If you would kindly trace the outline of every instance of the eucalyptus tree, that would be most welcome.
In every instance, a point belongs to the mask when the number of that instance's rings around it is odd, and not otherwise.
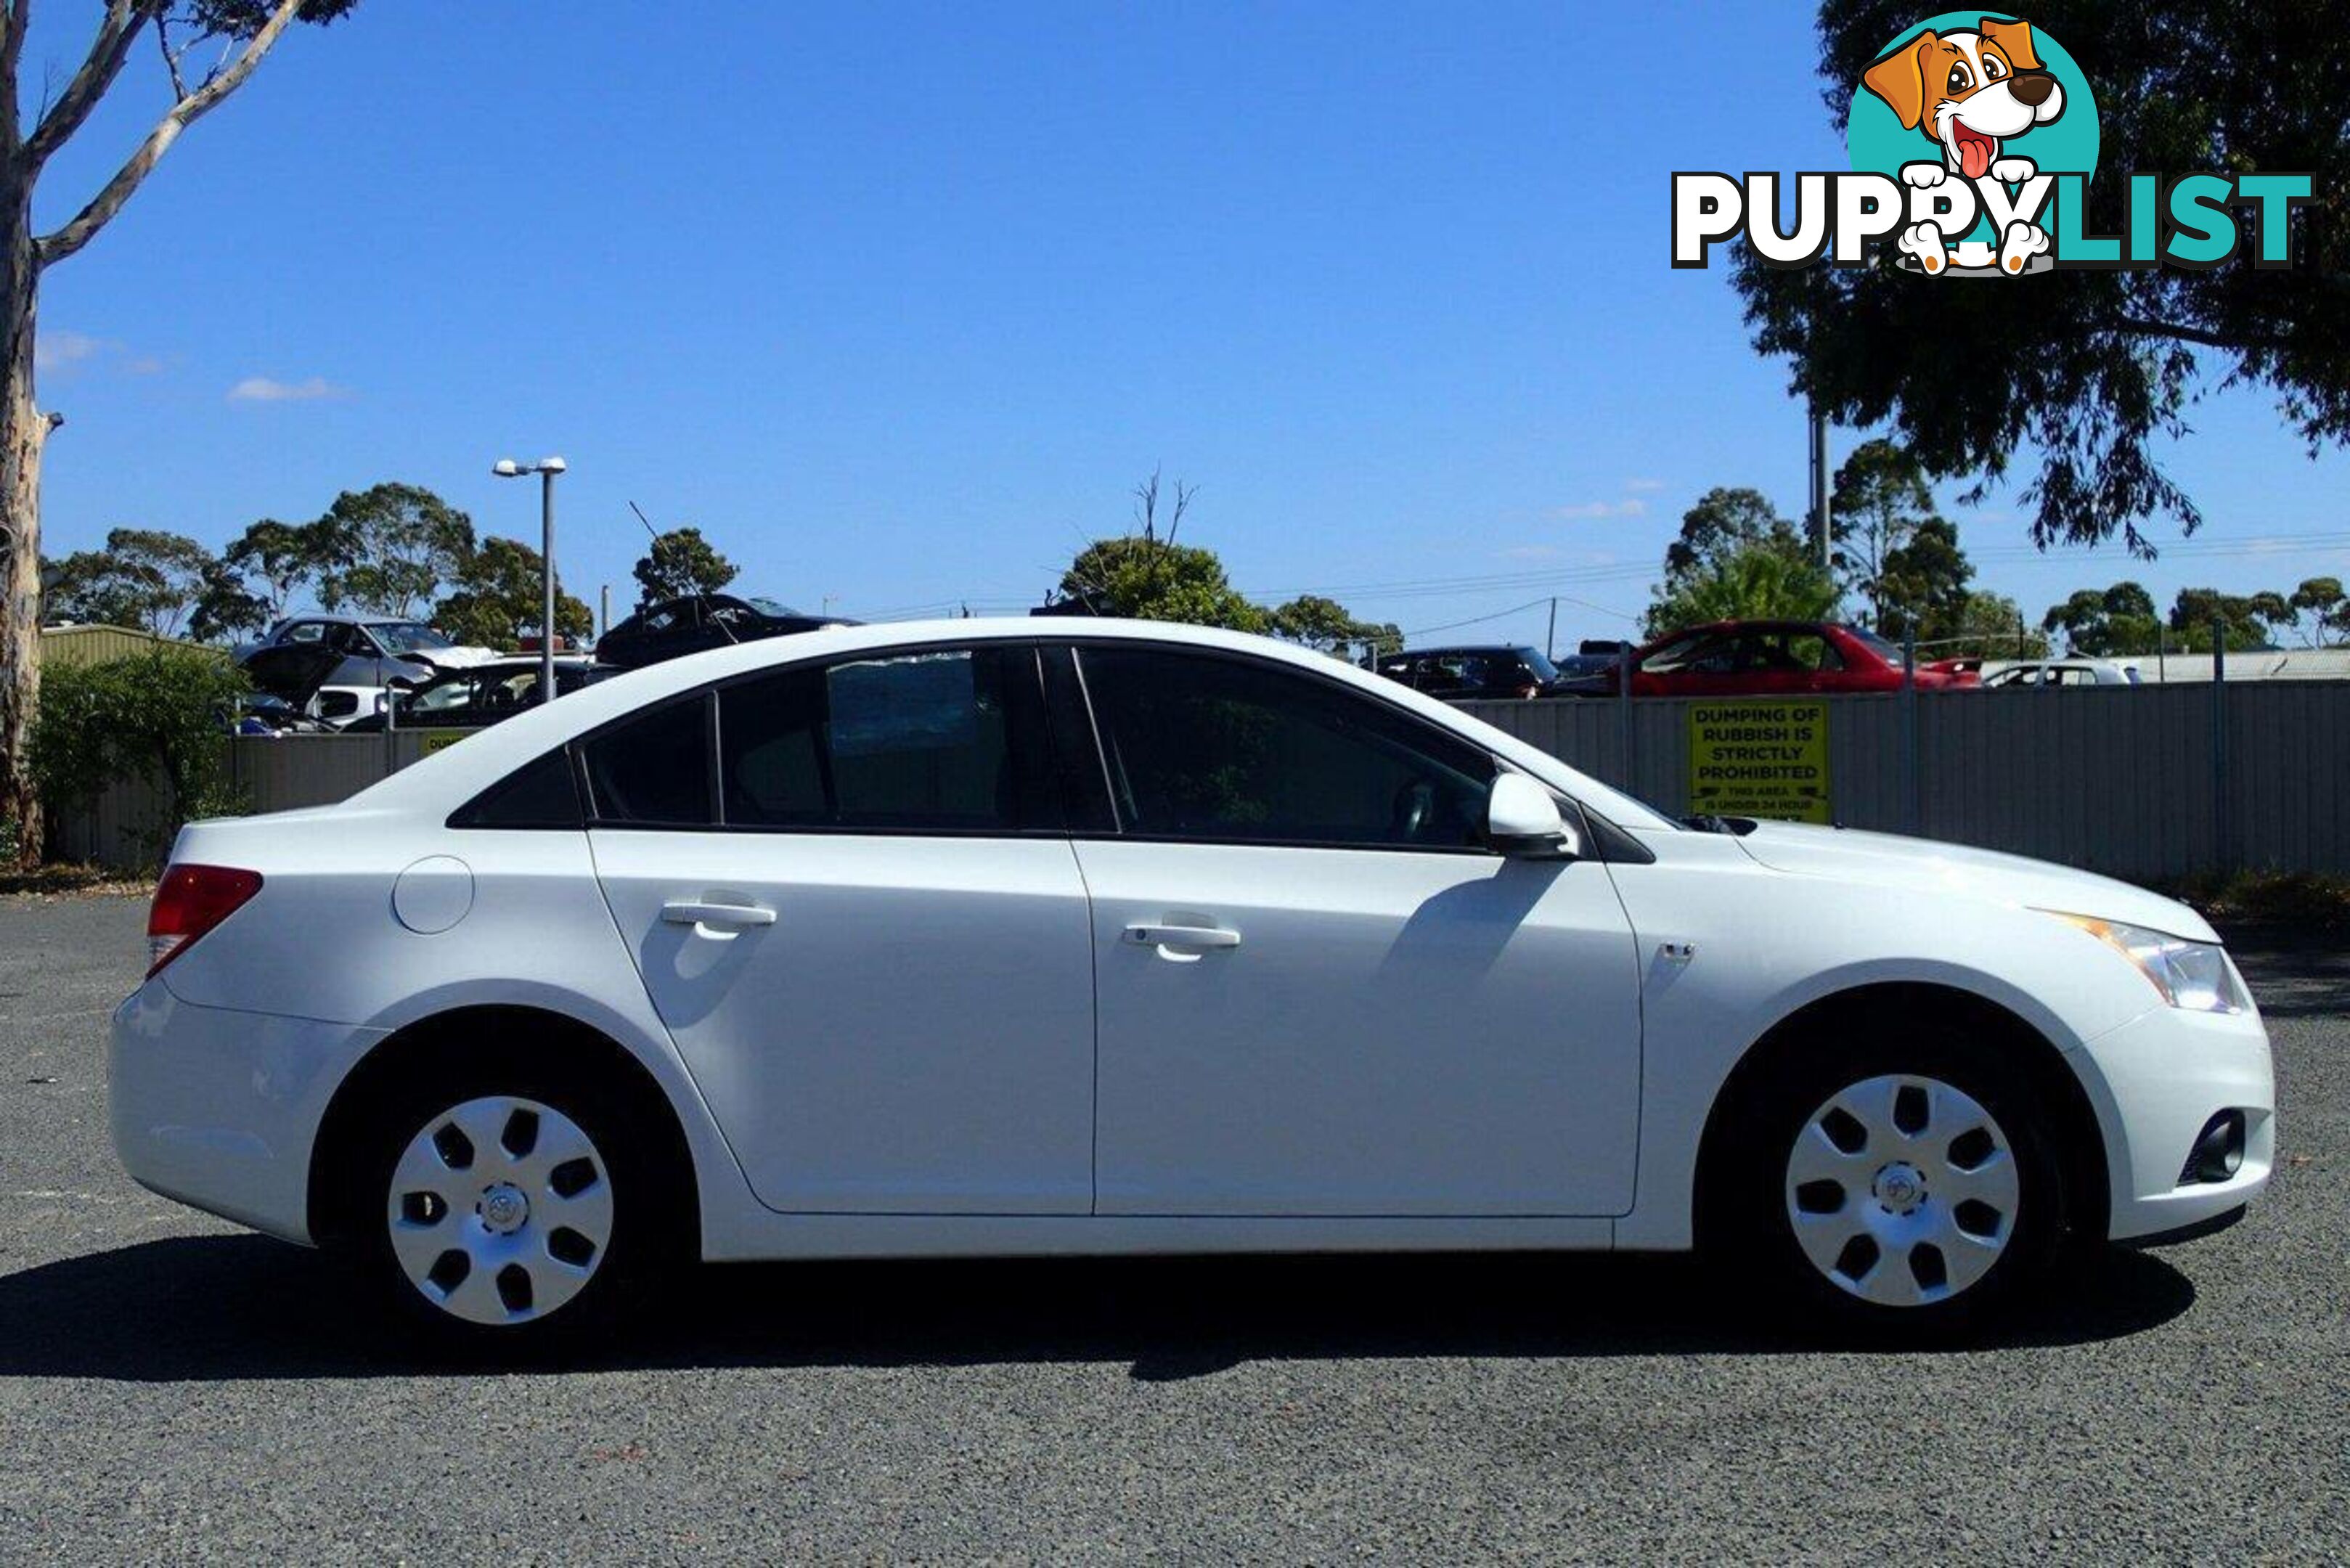
[[[20,856],[36,858],[41,840],[38,799],[29,763],[30,735],[38,697],[36,646],[40,583],[39,485],[45,441],[57,421],[38,407],[35,381],[36,317],[40,285],[47,269],[76,254],[115,218],[184,132],[242,88],[296,22],[329,23],[350,10],[356,0],[106,0],[85,57],[63,87],[50,92],[35,71],[34,94],[25,92],[25,53],[31,0],[0,0],[0,823],[13,823]],[[52,159],[88,124],[94,111],[123,78],[136,48],[163,74],[170,103],[107,180],[57,228],[42,234],[32,221],[36,194]]]

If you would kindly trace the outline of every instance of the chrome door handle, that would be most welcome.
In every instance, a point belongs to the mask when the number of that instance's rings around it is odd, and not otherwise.
[[[1219,928],[1176,926],[1137,922],[1125,928],[1128,940],[1138,945],[1194,950],[1231,950],[1241,946],[1241,935],[1236,931]]]
[[[741,928],[772,926],[777,921],[776,911],[765,907],[695,901],[676,901],[663,904],[660,917],[664,923]]]

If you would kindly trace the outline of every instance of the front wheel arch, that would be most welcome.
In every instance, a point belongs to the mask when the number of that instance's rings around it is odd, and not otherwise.
[[[310,1235],[323,1248],[351,1241],[357,1225],[372,1220],[374,1194],[363,1193],[351,1165],[359,1151],[369,1116],[389,1087],[457,1062],[507,1058],[551,1075],[603,1089],[645,1108],[642,1129],[662,1162],[688,1257],[701,1255],[698,1176],[683,1128],[666,1093],[645,1064],[611,1037],[573,1018],[536,1007],[495,1004],[463,1007],[412,1022],[379,1041],[338,1085],[320,1121],[309,1160],[307,1203]]]
[[[1903,1019],[1925,1015],[1945,1022],[1961,1020],[2027,1084],[2047,1111],[2064,1185],[2066,1226],[2073,1236],[2102,1241],[2107,1231],[2110,1197],[2104,1135],[2085,1090],[2055,1045],[2030,1023],[1995,1002],[1957,987],[1928,982],[1880,982],[1814,999],[1773,1026],[1740,1057],[1714,1098],[1701,1136],[1693,1192],[1695,1237],[1705,1247],[1721,1217],[1724,1171],[1733,1161],[1739,1113],[1755,1100],[1758,1086],[1776,1067],[1823,1042],[1860,1031],[1898,1028]]]

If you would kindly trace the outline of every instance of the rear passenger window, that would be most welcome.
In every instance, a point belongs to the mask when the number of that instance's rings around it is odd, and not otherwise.
[[[729,826],[899,831],[1006,831],[1059,826],[1034,649],[1014,645],[854,659],[822,667],[792,669],[726,688],[719,695],[724,819]]]
[[[707,698],[698,695],[627,720],[598,734],[582,744],[593,816],[601,823],[673,826],[706,826],[713,824]]]

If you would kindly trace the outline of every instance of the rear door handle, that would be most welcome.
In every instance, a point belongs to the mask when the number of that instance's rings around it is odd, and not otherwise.
[[[663,904],[660,913],[661,921],[671,924],[737,928],[773,926],[776,921],[776,912],[772,909],[757,906],[694,901],[675,901]]]
[[[1241,945],[1241,935],[1236,931],[1220,928],[1136,923],[1126,927],[1127,940],[1138,945],[1199,950],[1234,949]]]

